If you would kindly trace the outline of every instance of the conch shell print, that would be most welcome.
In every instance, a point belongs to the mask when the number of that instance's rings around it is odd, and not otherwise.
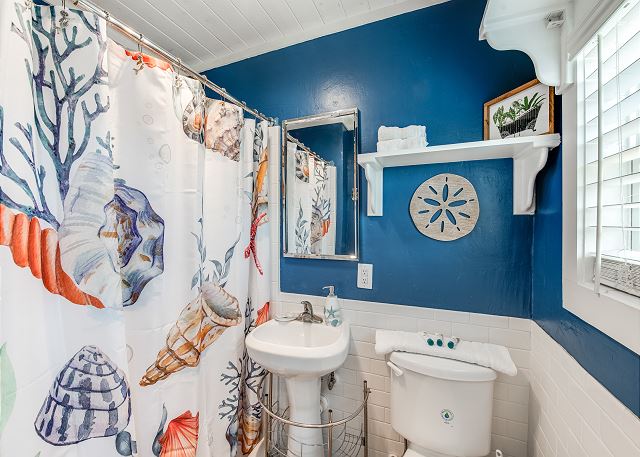
[[[240,418],[240,426],[238,432],[238,441],[240,441],[242,453],[245,455],[250,453],[258,442],[260,438],[261,421],[253,415],[243,411],[239,414]]]
[[[186,106],[182,114],[182,122],[185,135],[189,138],[200,143],[202,142],[203,123],[204,115],[204,104],[205,96],[204,91],[200,83],[190,78],[183,78],[182,80],[189,88],[193,94],[193,98]]]
[[[195,457],[196,455],[199,427],[199,412],[194,417],[190,410],[186,412],[170,421],[165,432],[159,440],[161,448],[160,457]]]
[[[213,150],[234,161],[239,161],[240,153],[240,131],[244,124],[244,120],[242,108],[231,103],[219,100],[207,99],[205,106],[204,141],[205,147]]]
[[[57,232],[51,228],[42,229],[38,218],[30,218],[22,213],[14,213],[4,205],[0,203],[0,245],[8,246],[11,251],[14,263],[23,268],[28,267],[34,277],[41,279],[45,287],[49,292],[62,296],[74,304],[83,305],[90,305],[100,308],[104,307],[101,300],[80,290],[74,281],[63,270]]]
[[[147,370],[140,382],[140,386],[148,386],[166,378],[172,374],[185,368],[197,366],[202,352],[220,336],[227,328],[238,325],[242,320],[242,316],[238,300],[223,289],[220,285],[210,282],[204,282],[201,287],[198,296],[183,309],[177,321],[170,330],[166,340],[166,346],[160,350],[154,363]]]
[[[73,178],[64,206],[65,215],[60,228],[60,242],[62,265],[83,291],[98,297],[109,307],[133,305],[145,286],[150,280],[162,273],[164,268],[163,257],[164,221],[151,207],[149,201],[143,193],[126,185],[124,181],[119,179],[113,180],[111,159],[98,153],[87,154]]]
[[[57,446],[75,444],[89,439],[116,435],[128,425],[131,413],[130,391],[124,373],[96,346],[85,346],[73,356],[56,377],[47,397],[44,402],[34,423],[36,432],[44,441]]]

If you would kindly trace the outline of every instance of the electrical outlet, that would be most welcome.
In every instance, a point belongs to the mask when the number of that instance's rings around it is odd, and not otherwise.
[[[359,288],[368,289],[372,289],[372,285],[373,281],[372,279],[373,269],[373,264],[362,264],[358,263],[357,287]]]

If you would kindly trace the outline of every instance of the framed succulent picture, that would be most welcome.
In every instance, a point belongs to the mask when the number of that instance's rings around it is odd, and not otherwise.
[[[543,84],[535,79],[500,96],[484,104],[484,140],[540,135],[554,132],[554,124],[553,109],[554,93],[553,88]]]

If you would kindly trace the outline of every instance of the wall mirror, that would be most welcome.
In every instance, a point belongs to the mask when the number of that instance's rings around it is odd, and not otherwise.
[[[283,196],[283,256],[314,259],[358,260],[358,173],[356,161],[358,152],[358,110],[353,108],[283,121],[282,164]]]

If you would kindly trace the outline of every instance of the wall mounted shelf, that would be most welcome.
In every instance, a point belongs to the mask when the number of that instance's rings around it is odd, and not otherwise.
[[[367,215],[372,216],[383,216],[383,168],[443,163],[511,158],[513,159],[513,213],[517,215],[522,214],[533,214],[535,210],[535,180],[538,173],[546,163],[549,150],[558,146],[561,142],[559,133],[535,136],[472,142],[435,146],[418,149],[360,154],[357,162],[364,169],[367,182]]]

